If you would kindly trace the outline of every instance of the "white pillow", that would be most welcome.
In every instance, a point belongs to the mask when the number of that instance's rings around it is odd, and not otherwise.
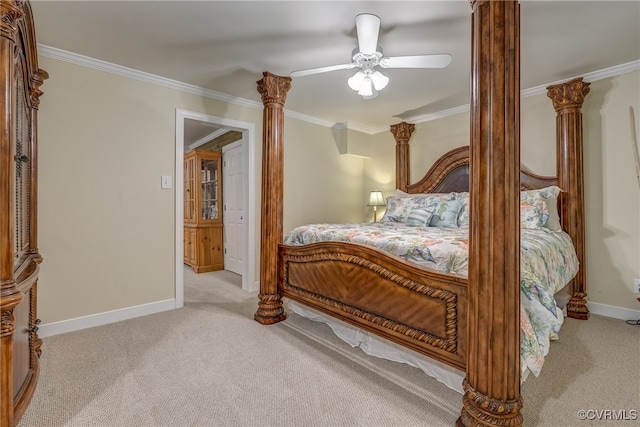
[[[562,227],[560,221],[557,204],[557,196],[550,195],[550,196],[544,199],[544,201],[549,212],[549,216],[548,219],[544,225],[544,227],[550,229],[554,231],[562,231]]]

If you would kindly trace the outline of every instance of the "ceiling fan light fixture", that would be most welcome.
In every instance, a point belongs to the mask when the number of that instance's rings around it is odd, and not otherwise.
[[[389,79],[378,71],[372,72],[370,70],[359,71],[350,78],[348,80],[348,84],[351,89],[355,91],[365,99],[371,99],[377,96],[379,90],[380,90],[387,86]]]
[[[380,90],[384,89],[387,85],[389,81],[389,78],[378,71],[375,71],[371,76],[371,80],[372,80],[376,90]]]
[[[366,75],[364,82],[358,91],[358,94],[362,96],[366,99],[370,99],[367,97],[372,97],[374,94],[374,92],[377,96],[377,92],[374,87],[372,80],[367,76]]]
[[[348,84],[351,89],[355,91],[359,91],[364,85],[366,76],[365,75],[362,71],[358,71],[358,72],[348,79]]]

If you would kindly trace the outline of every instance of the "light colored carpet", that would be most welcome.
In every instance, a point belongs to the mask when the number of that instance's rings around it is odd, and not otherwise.
[[[40,381],[32,402],[19,426],[102,426],[453,426],[460,413],[461,396],[410,366],[370,357],[337,339],[327,326],[290,314],[287,321],[264,327],[253,320],[258,294],[241,291],[239,276],[226,272],[195,274],[185,269],[185,308],[44,339]],[[566,319],[559,341],[554,342],[540,377],[528,379],[522,388],[526,426],[639,425],[640,421],[581,421],[576,414],[579,409],[624,411],[631,416],[640,407],[640,327],[628,325],[623,321],[593,316],[588,322]]]

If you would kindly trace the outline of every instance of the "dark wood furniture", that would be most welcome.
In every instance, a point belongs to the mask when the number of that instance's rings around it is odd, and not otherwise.
[[[222,207],[222,190],[221,153],[208,150],[194,149],[185,154],[184,159],[184,263],[191,266],[195,273],[201,273],[224,269]]]
[[[37,111],[41,94],[40,87],[48,76],[46,72],[38,68],[37,51],[32,12],[29,2],[4,0],[0,3],[1,23],[0,46],[0,79],[2,86],[0,153],[0,306],[1,313],[0,360],[0,426],[15,426],[24,413],[33,395],[37,383],[42,340],[38,338],[37,299],[37,284],[41,259],[37,243]]]
[[[439,159],[419,183],[409,184],[409,141],[415,126],[404,122],[390,128],[396,140],[396,167],[397,187],[409,193],[467,191],[471,194],[469,273],[467,278],[417,267],[373,248],[351,243],[329,242],[293,247],[282,245],[284,103],[291,79],[266,72],[257,85],[263,101],[263,159],[261,269],[259,301],[255,319],[262,324],[272,324],[286,319],[282,303],[283,297],[299,302],[452,366],[466,373],[461,415],[456,424],[462,426],[522,426],[520,386],[520,300],[519,283],[520,189],[559,185],[564,191],[559,199],[562,225],[574,241],[582,271],[584,267],[584,224],[581,116],[580,108],[590,85],[578,79],[548,88],[557,112],[557,177],[540,177],[520,169],[519,5],[518,1],[472,1],[471,138],[469,148],[456,149]],[[587,318],[585,276],[582,272],[572,282],[573,297],[567,307],[570,317]]]

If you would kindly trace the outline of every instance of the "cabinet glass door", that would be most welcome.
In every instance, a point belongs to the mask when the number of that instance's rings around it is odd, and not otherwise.
[[[195,189],[198,188],[194,186],[194,177],[195,159],[191,158],[185,161],[184,170],[184,222],[195,222],[197,218],[195,214]]]
[[[218,196],[217,192],[218,186],[218,160],[209,160],[203,159],[201,162],[201,203],[201,214],[203,220],[216,220],[219,218],[218,203]]]

